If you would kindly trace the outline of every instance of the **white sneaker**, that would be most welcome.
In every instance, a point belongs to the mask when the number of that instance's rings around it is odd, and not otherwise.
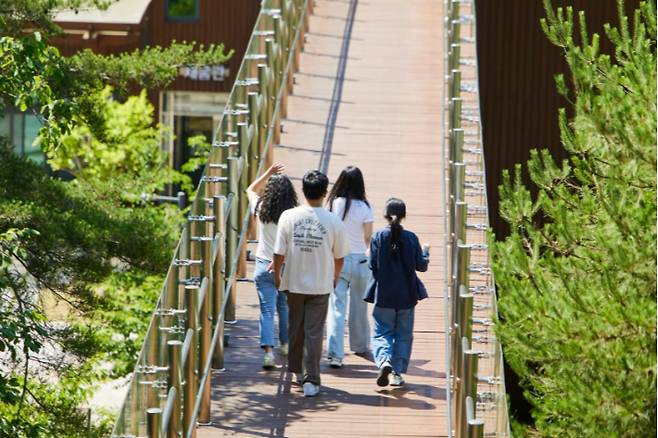
[[[316,385],[310,382],[306,382],[303,386],[303,390],[305,398],[306,397],[313,397],[317,395],[320,391],[320,385]]]
[[[383,387],[387,386],[389,383],[389,375],[392,371],[392,367],[390,363],[391,362],[385,361],[380,368],[379,374],[376,382],[378,386]]]
[[[303,382],[303,377],[302,373],[294,373],[293,376],[293,380],[297,385],[302,386]]]
[[[402,386],[405,384],[405,380],[403,378],[401,374],[393,373],[393,375],[390,384],[392,386]]]
[[[284,343],[286,344],[281,344],[278,348],[278,353],[283,356],[287,356],[288,354],[288,343]]]
[[[268,352],[264,355],[262,367],[265,369],[271,369],[275,367],[275,360],[274,355],[272,352]]]
[[[342,359],[338,358],[331,357],[330,359],[329,357],[329,364],[331,368],[340,368],[343,366],[343,362]]]

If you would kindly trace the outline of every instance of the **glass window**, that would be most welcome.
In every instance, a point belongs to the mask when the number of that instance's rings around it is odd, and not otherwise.
[[[12,135],[11,141],[13,145],[15,151],[19,154],[23,153],[22,145],[23,141],[23,118],[18,114],[13,114],[12,121]]]
[[[11,133],[10,124],[10,120],[11,116],[8,114],[2,114],[0,111],[0,136],[10,137]]]
[[[38,145],[34,146],[34,142],[37,137],[41,124],[39,120],[34,114],[18,112],[15,108],[9,107],[0,110],[0,135],[6,136],[9,140],[16,154],[25,156],[40,164],[45,163],[45,156]]]
[[[35,115],[24,113],[24,127],[23,150],[25,155],[36,162],[41,163],[44,161],[44,156],[39,145],[33,145],[38,135],[41,124],[38,118]]]
[[[194,20],[198,18],[199,12],[199,0],[167,0],[167,18],[173,20]]]

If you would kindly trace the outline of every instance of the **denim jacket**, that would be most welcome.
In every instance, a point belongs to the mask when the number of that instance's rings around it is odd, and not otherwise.
[[[391,231],[390,226],[377,231],[371,239],[369,265],[372,274],[364,300],[381,307],[400,309],[414,308],[418,300],[427,297],[424,287],[416,275],[416,271],[423,272],[427,270],[429,259],[429,254],[422,251],[418,238],[413,232],[403,229],[400,238],[400,249],[395,253],[391,253]]]

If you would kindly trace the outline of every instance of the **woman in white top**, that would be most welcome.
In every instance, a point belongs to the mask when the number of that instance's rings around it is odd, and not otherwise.
[[[328,197],[329,209],[341,219],[346,227],[352,253],[345,258],[342,270],[334,292],[330,297],[327,322],[328,354],[331,368],[341,368],[344,355],[344,335],[345,317],[349,292],[349,334],[350,350],[358,354],[364,354],[369,351],[370,334],[367,310],[367,304],[363,299],[370,274],[367,262],[366,251],[369,245],[373,228],[374,214],[365,194],[364,180],[360,168],[349,166],[342,171]]]
[[[246,191],[250,202],[250,209],[257,218],[258,228],[258,242],[254,279],[259,298],[261,311],[259,323],[260,345],[265,352],[263,363],[263,368],[270,369],[275,366],[273,350],[274,344],[274,315],[276,310],[279,318],[279,331],[280,353],[286,355],[288,348],[288,308],[286,296],[275,287],[273,274],[267,270],[273,258],[273,249],[276,239],[278,221],[283,211],[297,206],[298,202],[295,190],[289,178],[281,174],[285,168],[279,164],[274,164],[248,187]]]

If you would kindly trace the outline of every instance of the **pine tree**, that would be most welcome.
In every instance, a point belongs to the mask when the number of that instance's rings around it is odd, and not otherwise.
[[[574,117],[568,121],[565,110],[560,110],[561,141],[571,157],[558,165],[546,150],[532,152],[526,168],[539,193],[534,197],[521,181],[521,168],[518,164],[513,175],[505,171],[501,194],[500,214],[510,224],[511,234],[504,241],[492,242],[493,267],[499,293],[500,322],[496,328],[509,364],[520,377],[527,398],[532,405],[533,426],[515,426],[516,435],[555,437],[656,437],[656,12],[654,2],[642,3],[631,20],[624,16],[622,1],[619,5],[619,26],[605,25],[605,33],[615,47],[614,57],[599,52],[599,34],[588,35],[584,13],[579,13],[576,27],[572,8],[554,10],[545,0],[547,18],[541,24],[551,42],[563,49],[571,74],[569,85],[563,76],[556,77],[557,88],[573,105]]]

